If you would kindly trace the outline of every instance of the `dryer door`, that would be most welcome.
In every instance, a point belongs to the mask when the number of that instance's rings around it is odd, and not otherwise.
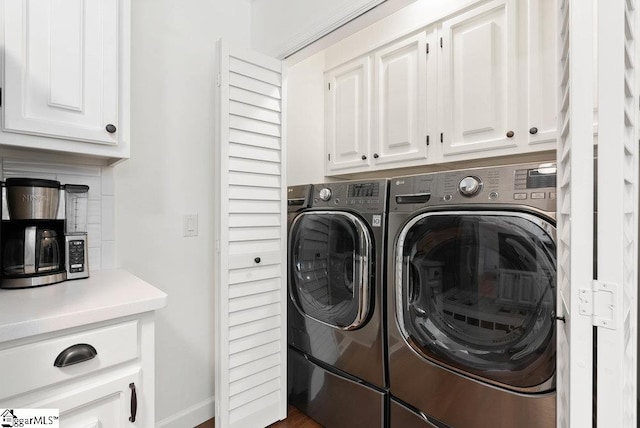
[[[289,289],[292,300],[301,313],[320,322],[340,329],[349,330],[358,328],[366,321],[371,305],[371,294],[369,288],[369,279],[371,272],[372,239],[366,224],[358,217],[350,213],[335,211],[314,211],[300,214],[293,222],[290,234],[289,251]]]
[[[541,390],[553,388],[552,376],[555,370],[556,251],[554,226],[533,215],[511,212],[469,212],[424,213],[413,218],[402,229],[395,244],[396,316],[400,329],[408,345],[428,359],[472,377],[517,390]]]

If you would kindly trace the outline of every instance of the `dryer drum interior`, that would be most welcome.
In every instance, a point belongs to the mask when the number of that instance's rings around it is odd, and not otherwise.
[[[292,261],[290,267],[291,296],[295,304],[302,313],[316,320],[335,327],[348,329],[357,328],[367,315],[368,309],[368,294],[366,287],[370,270],[370,239],[365,226],[359,218],[351,214],[343,212],[311,212],[301,214],[294,225],[290,240]]]
[[[523,213],[472,212],[424,213],[415,217],[402,229],[396,244],[396,312],[399,326],[408,344],[422,356],[462,372],[502,385],[524,388],[540,385],[551,377],[555,370],[556,247],[554,226],[535,216]]]

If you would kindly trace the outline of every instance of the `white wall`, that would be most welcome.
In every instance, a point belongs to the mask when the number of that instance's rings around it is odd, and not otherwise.
[[[156,336],[156,427],[192,427],[214,415],[214,357],[213,270],[214,246],[212,241],[214,217],[212,206],[213,163],[214,65],[215,41],[221,36],[237,45],[248,47],[250,43],[250,4],[248,0],[136,0],[132,2],[131,135],[131,158],[115,168],[115,190],[116,258],[119,265],[168,293],[168,306],[157,313]],[[183,214],[198,214],[198,237],[183,237]]]
[[[324,50],[293,66],[288,69],[287,90],[287,185],[315,183],[324,181],[324,103],[323,98],[325,93],[323,75],[325,61]]]
[[[326,0],[322,1],[312,0],[252,0],[252,45],[253,49],[274,57],[283,58],[352,19],[381,3],[386,0]]]

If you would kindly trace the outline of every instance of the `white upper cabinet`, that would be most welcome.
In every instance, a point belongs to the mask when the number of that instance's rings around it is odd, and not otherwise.
[[[425,31],[412,36],[378,50],[374,53],[375,81],[374,92],[375,102],[374,125],[375,123],[372,149],[373,164],[379,164],[408,161],[427,158],[427,129],[435,116],[435,110],[428,111],[427,83],[429,78],[435,78],[434,63],[427,64],[427,36]]]
[[[442,98],[443,117],[442,126],[444,155],[516,147],[517,115],[518,108],[517,25],[516,1],[502,0],[492,2],[442,22]]]
[[[435,58],[428,60],[429,43],[433,46],[436,35],[433,29],[429,32],[423,31],[376,49],[372,54],[357,58],[325,73],[325,81],[327,92],[325,104],[328,172],[357,172],[379,167],[388,168],[398,166],[405,166],[407,162],[418,165],[426,161],[428,153],[428,133],[434,128],[437,108],[435,90],[437,68]]]
[[[334,171],[364,167],[369,166],[370,128],[370,88],[371,84],[370,71],[370,57],[364,57],[356,59],[326,73],[325,78],[326,91],[325,106],[325,120],[327,144],[327,160],[329,164],[329,170]]]
[[[439,21],[425,22],[425,26],[386,43],[381,35],[379,44],[368,40],[350,41],[332,51],[341,59],[347,50],[362,44],[364,53],[325,72],[327,95],[325,99],[327,175],[334,175],[528,153],[555,149],[558,105],[556,68],[557,50],[556,2],[551,0],[492,0],[458,12],[453,11]],[[400,25],[389,16],[388,27]]]
[[[549,142],[554,143],[556,138],[558,104],[557,99],[557,42],[557,6],[555,2],[544,0],[529,0],[527,3],[526,26],[528,33],[524,39],[526,46],[526,57],[528,61],[526,93],[525,97],[527,101],[526,118],[523,122],[523,129],[519,132],[524,132],[527,136],[529,145],[535,145]]]
[[[2,64],[2,130],[0,144],[5,145],[60,151],[119,159],[129,155],[129,17],[129,0],[2,0],[0,4],[2,30],[0,34],[3,51]]]

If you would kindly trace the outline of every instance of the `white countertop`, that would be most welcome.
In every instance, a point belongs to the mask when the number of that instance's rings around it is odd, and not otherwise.
[[[47,286],[24,289],[0,289],[0,342],[12,340],[135,314],[156,310],[166,305],[167,295],[124,269],[93,271],[88,279],[73,280]]]

